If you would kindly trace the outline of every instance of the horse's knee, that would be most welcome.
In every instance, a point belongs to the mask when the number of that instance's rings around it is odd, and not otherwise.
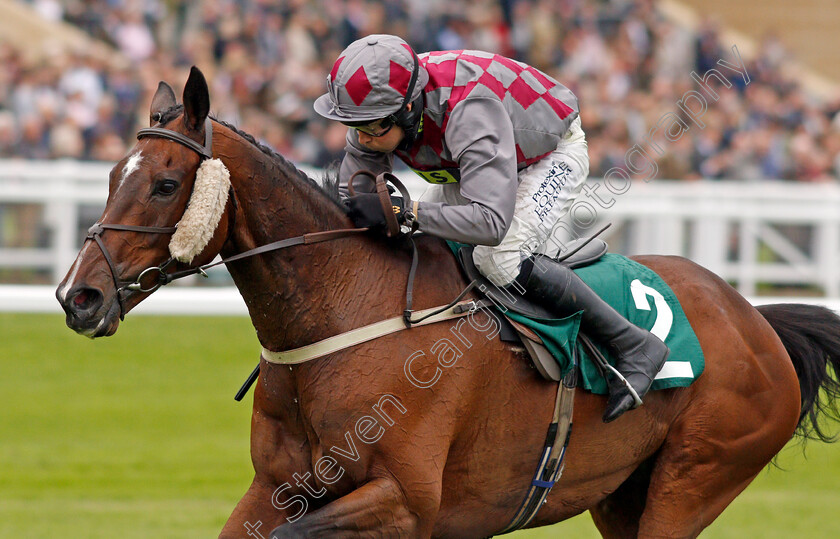
[[[271,536],[279,538],[355,536],[359,535],[381,537],[429,537],[434,523],[434,518],[440,503],[439,489],[424,496],[415,491],[412,499],[407,499],[402,488],[391,478],[380,478],[366,484],[360,488],[304,516],[292,523],[283,524],[272,531]]]
[[[397,510],[391,523],[380,527],[371,528],[360,526],[340,526],[335,521],[329,522],[313,514],[314,518],[305,517],[293,523],[287,523],[273,529],[268,539],[296,539],[322,537],[332,537],[343,534],[358,534],[362,532],[374,532],[376,537],[391,538],[428,536],[430,534],[421,532],[421,520],[404,506]]]

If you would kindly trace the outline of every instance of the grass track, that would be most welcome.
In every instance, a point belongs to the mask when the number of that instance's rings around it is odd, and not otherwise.
[[[214,538],[253,476],[249,455],[250,397],[236,404],[231,397],[255,364],[259,347],[247,318],[199,317],[129,317],[114,337],[93,342],[66,330],[61,316],[0,314],[0,538],[52,537],[87,538]],[[780,462],[787,471],[766,469],[703,536],[780,538],[803,534],[809,537],[840,537],[840,520],[834,518],[840,503],[840,445],[810,443],[805,460],[798,445],[785,451]],[[553,527],[513,534],[516,539],[599,537],[587,514]]]

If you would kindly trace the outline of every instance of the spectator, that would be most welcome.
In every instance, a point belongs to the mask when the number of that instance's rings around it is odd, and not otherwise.
[[[133,63],[120,68],[76,52],[47,64],[27,61],[9,43],[0,45],[0,157],[52,158],[63,156],[114,161],[132,144],[136,130],[147,124],[148,103],[159,79],[181,84],[190,65],[199,65],[209,77],[214,115],[238,125],[292,160],[323,167],[342,153],[336,127],[328,127],[313,118],[312,101],[324,91],[325,76],[339,52],[362,34],[384,32],[402,34],[416,50],[474,48],[490,50],[528,62],[563,81],[581,98],[582,117],[590,143],[592,177],[624,164],[625,152],[641,141],[666,111],[674,111],[682,93],[695,88],[690,71],[703,73],[731,53],[721,43],[716,21],[704,21],[694,33],[663,18],[652,0],[475,0],[464,5],[442,0],[287,0],[209,0],[199,3],[183,1],[90,0],[66,3],[38,0],[32,3],[49,19],[58,17],[115,46]],[[695,127],[657,156],[661,177],[760,180],[823,181],[840,179],[840,99],[820,104],[780,70],[791,57],[776,35],[767,35],[747,69],[752,82],[734,76],[732,89],[723,91],[704,117],[705,129]]]
[[[112,39],[119,47],[122,52],[132,61],[142,61],[150,58],[155,51],[155,43],[150,28],[145,24],[141,12],[132,9],[120,14],[121,22],[113,27]]]
[[[14,114],[6,110],[0,110],[0,156],[7,155],[13,155],[17,148],[19,134],[16,123]]]

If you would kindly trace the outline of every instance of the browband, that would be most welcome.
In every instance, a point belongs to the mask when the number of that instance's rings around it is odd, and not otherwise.
[[[193,150],[206,159],[212,159],[212,141],[213,131],[211,118],[205,118],[205,141],[203,146],[199,143],[182,134],[178,133],[174,131],[158,127],[153,127],[140,129],[137,134],[138,140],[146,136],[154,136],[169,139],[179,143]]]

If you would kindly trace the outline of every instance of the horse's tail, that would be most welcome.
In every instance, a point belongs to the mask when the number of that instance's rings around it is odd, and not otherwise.
[[[818,439],[828,442],[835,441],[836,437],[827,433],[825,423],[821,426],[819,416],[840,419],[840,343],[840,316],[826,307],[803,304],[774,304],[756,307],[779,336],[791,359],[799,380],[801,395],[801,411],[795,434],[803,438]],[[834,375],[829,372],[829,365]]]

